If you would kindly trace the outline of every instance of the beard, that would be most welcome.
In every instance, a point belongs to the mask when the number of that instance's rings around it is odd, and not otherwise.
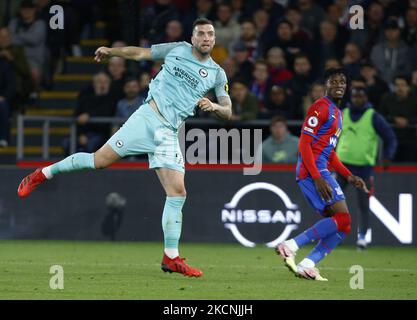
[[[210,55],[210,54],[212,50],[211,47],[210,50],[206,51],[204,51],[203,52],[202,47],[198,47],[196,46],[195,48],[198,53],[203,56],[207,56]]]

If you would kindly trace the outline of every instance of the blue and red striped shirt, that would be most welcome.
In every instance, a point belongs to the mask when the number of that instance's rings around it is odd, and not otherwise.
[[[308,135],[315,139],[311,142],[311,148],[313,153],[314,161],[319,172],[326,170],[336,147],[342,130],[342,112],[326,95],[313,103],[308,110],[307,115],[301,129],[301,135]],[[301,152],[299,152],[296,174],[297,180],[301,180],[311,176],[311,175],[301,155]]]

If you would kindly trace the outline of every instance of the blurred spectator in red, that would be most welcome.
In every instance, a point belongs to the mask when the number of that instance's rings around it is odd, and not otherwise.
[[[365,79],[367,87],[367,93],[369,101],[375,106],[379,106],[383,95],[390,90],[386,82],[382,80],[378,74],[378,70],[369,62],[366,62],[361,65],[360,71],[360,75]]]
[[[236,79],[231,86],[231,93],[232,107],[233,111],[231,119],[233,121],[243,121],[256,119],[258,112],[258,102],[256,97],[249,91],[246,83],[240,79]]]
[[[171,0],[155,0],[154,3],[147,7],[142,10],[140,22],[140,33],[142,36],[141,45],[144,45],[148,42],[152,44],[161,43],[163,39],[165,33],[165,29],[168,22],[172,20],[176,20],[180,19],[180,15],[175,5],[173,5]]]
[[[176,20],[172,20],[167,23],[165,31],[165,37],[162,42],[175,42],[184,41],[185,39],[183,35],[183,27],[180,21]]]
[[[194,21],[199,18],[205,18],[214,21],[215,15],[214,0],[196,0],[195,3],[189,11],[186,14],[183,20],[183,24],[186,37],[188,40],[192,35],[192,26]]]
[[[292,97],[288,95],[284,87],[277,85],[273,85],[268,92],[268,96],[265,104],[265,108],[261,110],[258,117],[265,119],[269,119],[274,116],[284,116],[288,119],[295,119],[299,118],[296,113],[296,109],[294,105]]]
[[[289,81],[293,77],[293,73],[287,69],[287,65],[284,53],[282,49],[278,47],[274,47],[268,50],[267,57],[267,62],[268,62],[270,78],[273,84],[281,85]]]
[[[344,57],[342,58],[342,62],[344,66],[344,67],[349,73],[351,77],[356,77],[360,75],[360,69],[362,57],[362,53],[358,45],[352,42],[346,44],[344,52]]]
[[[240,33],[240,26],[238,22],[233,19],[232,12],[232,7],[227,2],[223,2],[218,5],[217,10],[217,18],[214,22],[214,25],[216,33],[216,45],[228,49],[230,44],[235,42],[239,39]]]
[[[416,133],[415,126],[417,122],[417,97],[411,93],[410,80],[409,76],[399,75],[394,77],[394,93],[386,93],[381,100],[380,111],[386,118],[390,122],[394,123],[394,127],[399,143],[397,153],[395,157],[396,161],[416,161]]]
[[[362,29],[358,29],[350,30],[351,36],[350,41],[357,44],[362,50],[366,57],[367,58],[373,46],[378,42],[382,41],[384,37],[383,27],[384,19],[385,14],[383,6],[378,2],[372,2],[367,9],[365,14],[366,18],[364,28]]]
[[[28,0],[23,0],[20,5],[19,16],[10,21],[9,27],[12,37],[13,44],[23,46],[25,50],[26,56],[30,66],[32,79],[33,81],[35,90],[39,92],[42,76],[42,71],[45,65],[46,49],[45,45],[46,39],[46,26],[44,22],[36,18],[36,8],[32,1]]]
[[[5,27],[0,29],[0,58],[5,59],[12,68],[15,76],[16,86],[16,93],[15,100],[11,102],[13,107],[17,107],[19,110],[23,111],[24,105],[33,89],[33,84],[31,80],[31,73],[24,49],[22,46],[13,45],[10,33],[8,29]]]
[[[267,97],[267,92],[270,85],[268,67],[268,63],[264,60],[257,60],[255,63],[253,72],[252,74],[254,79],[250,87],[250,91],[258,98],[259,104],[259,109],[261,110],[265,108],[265,104]]]
[[[323,9],[312,0],[297,0],[298,9],[299,9],[302,16],[301,26],[307,30],[310,30],[313,34],[313,39],[315,34],[316,35],[321,21],[325,20],[325,13]]]
[[[388,83],[392,82],[395,75],[399,73],[406,73],[410,71],[411,67],[410,59],[411,60],[409,48],[401,38],[401,32],[397,20],[393,19],[389,19],[386,23],[384,32],[385,36],[384,41],[380,42],[373,47],[370,55],[372,63],[377,67],[383,80]]]
[[[0,58],[0,147],[7,147],[9,139],[9,130],[10,106],[16,92],[15,79],[14,73],[12,68],[9,64],[4,58]]]
[[[249,20],[244,20],[241,24],[241,29],[240,38],[229,46],[229,52],[232,57],[234,54],[233,47],[238,44],[243,44],[246,48],[248,52],[248,58],[253,61],[257,59],[259,55],[258,48],[258,43],[256,31],[256,27],[253,21]]]
[[[312,33],[309,31],[305,29],[300,26],[302,19],[302,17],[300,11],[295,7],[292,7],[288,8],[285,14],[285,18],[292,24],[292,28],[293,38],[297,40],[298,41],[306,43],[310,42],[312,39]]]

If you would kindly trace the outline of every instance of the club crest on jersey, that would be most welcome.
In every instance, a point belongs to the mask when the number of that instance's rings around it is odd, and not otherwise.
[[[318,125],[318,121],[319,122],[317,117],[313,116],[311,116],[307,121],[307,122],[309,126],[314,128],[315,127]]]
[[[200,77],[201,75],[203,78],[207,77],[208,73],[208,71],[206,69],[202,68],[199,70]]]

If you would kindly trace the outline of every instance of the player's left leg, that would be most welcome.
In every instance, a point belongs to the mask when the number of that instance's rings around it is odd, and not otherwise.
[[[326,281],[319,273],[315,266],[336,248],[340,244],[351,229],[351,218],[345,200],[341,200],[327,207],[324,212],[325,216],[330,216],[336,226],[336,231],[327,235],[326,237],[320,238],[317,244],[309,254],[298,264],[297,269],[298,269],[297,274],[302,277],[309,279],[322,280]]]
[[[162,217],[162,226],[164,234],[164,256],[161,265],[162,270],[166,272],[179,272],[186,276],[199,277],[203,275],[202,271],[192,267],[185,263],[184,259],[180,257],[178,249],[182,226],[182,209],[186,199],[186,191],[184,181],[184,173],[176,170],[161,167],[156,169],[158,177],[166,193],[166,199]]]

